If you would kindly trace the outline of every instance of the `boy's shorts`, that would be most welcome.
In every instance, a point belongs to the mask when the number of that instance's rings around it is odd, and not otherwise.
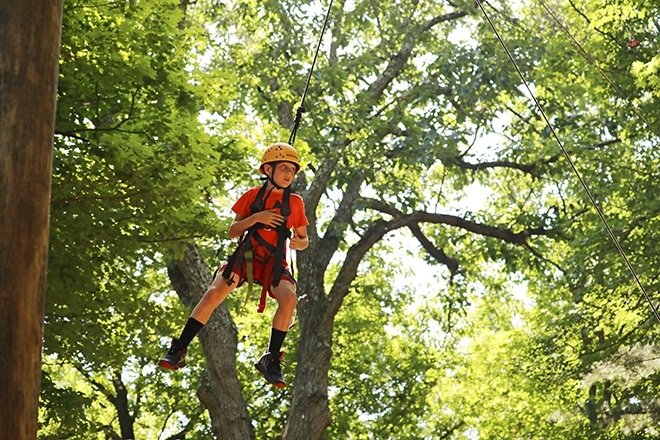
[[[267,287],[267,291],[270,297],[275,298],[270,288],[273,286],[264,286],[265,273],[268,265],[268,263],[255,258],[253,261],[253,281],[263,287]],[[244,261],[241,261],[236,264],[232,271],[240,277],[236,287],[242,286],[247,280],[247,268]],[[293,276],[289,271],[288,266],[284,266],[279,280],[285,280],[290,282],[296,287],[297,283]],[[222,274],[227,266],[226,262],[217,270]],[[229,283],[231,281],[225,278]]]
[[[265,309],[267,296],[276,299],[272,291],[272,286],[264,286],[264,281],[267,271],[272,269],[273,263],[271,259],[268,263],[256,258],[253,261],[253,278],[254,282],[262,286],[257,312],[262,313]],[[246,266],[245,261],[239,261],[232,270],[232,274],[236,274],[240,277],[236,287],[239,287],[247,281]],[[284,265],[280,279],[288,281],[292,283],[295,290],[297,287],[297,283],[288,269],[287,265]],[[226,262],[214,273],[214,279],[219,270],[221,276],[227,266]],[[225,279],[230,286],[233,280],[225,278]]]

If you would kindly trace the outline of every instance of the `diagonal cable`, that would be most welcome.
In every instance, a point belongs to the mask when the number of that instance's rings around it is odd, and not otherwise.
[[[608,234],[633,277],[636,283],[649,305],[658,322],[660,323],[660,313],[651,298],[638,276],[636,272],[610,226],[590,189],[578,170],[568,152],[561,141],[539,102],[532,91],[515,60],[484,8],[481,0],[475,0],[478,5],[519,76],[543,118],[565,157],[596,211]]]
[[[540,3],[546,11],[555,21],[562,30],[572,41],[582,55],[588,62],[594,66],[607,82],[619,95],[622,98],[630,105],[634,112],[646,125],[654,134],[659,135],[653,128],[653,127],[644,116],[637,105],[629,99],[619,85],[612,81],[606,73],[600,66],[595,58],[587,52],[571,33],[567,26],[563,23],[554,11],[546,4],[544,0],[539,0]]]

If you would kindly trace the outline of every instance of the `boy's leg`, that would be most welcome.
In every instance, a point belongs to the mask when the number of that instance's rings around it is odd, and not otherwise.
[[[185,366],[186,365],[185,358],[187,351],[187,346],[197,333],[203,328],[204,324],[190,317],[187,322],[181,334],[180,338],[173,338],[169,349],[165,356],[159,360],[159,365],[160,367],[171,370],[176,370]]]
[[[272,326],[274,328],[285,332],[289,329],[295,310],[297,302],[296,289],[294,284],[288,280],[281,280],[277,287],[271,286],[271,291],[278,303],[277,309],[273,317]]]
[[[275,354],[279,354],[285,338],[287,334],[287,331],[283,331],[273,327],[271,330],[271,334],[268,348],[268,352]]]
[[[222,276],[222,271],[218,271],[213,281],[193,310],[190,316],[203,325],[205,325],[214,311],[238,285],[239,277],[236,273],[232,273],[232,280],[230,284]]]
[[[187,347],[192,340],[204,326],[213,312],[226,298],[236,286],[238,282],[238,275],[232,274],[233,281],[230,286],[222,276],[222,272],[218,271],[213,281],[204,294],[192,312],[179,338],[173,338],[171,345],[166,355],[159,361],[159,365],[166,369],[175,370],[184,366]]]
[[[255,363],[255,366],[266,379],[266,380],[279,388],[283,388],[285,385],[282,375],[280,363],[280,351],[290,325],[296,305],[297,298],[295,288],[292,282],[282,279],[277,287],[272,286],[271,291],[278,303],[278,307],[273,318],[270,340],[268,350],[259,361]]]

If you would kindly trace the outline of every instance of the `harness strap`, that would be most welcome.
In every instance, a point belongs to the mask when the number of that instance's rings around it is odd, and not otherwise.
[[[279,263],[274,266],[273,271],[273,286],[278,286],[279,284],[286,258],[286,240],[291,237],[291,233],[287,226],[288,217],[291,213],[290,206],[290,200],[291,190],[287,187],[284,191],[282,199],[281,215],[285,218],[282,223],[278,228],[277,233],[278,238],[273,260]]]
[[[276,252],[276,246],[274,246],[270,243],[265,240],[260,234],[256,233],[255,233],[253,237],[258,244],[263,247],[265,247],[271,254]]]
[[[264,210],[266,200],[272,191],[272,189],[266,194],[267,187],[268,185],[268,181],[265,181],[254,200],[250,206],[250,215],[260,211]]]
[[[267,262],[264,268],[265,279],[264,279],[258,307],[257,310],[258,313],[262,313],[265,309],[268,290],[272,280],[273,271],[273,267],[276,263],[275,259],[270,258]]]
[[[272,256],[267,261],[263,271],[262,290],[258,310],[260,314],[265,308],[267,293],[270,286],[278,286],[283,272],[286,259],[286,240],[291,237],[291,233],[287,227],[288,218],[291,212],[290,205],[290,198],[291,192],[290,188],[285,188],[283,193],[280,211],[283,218],[282,224],[276,229],[277,235],[277,245],[275,246],[265,240],[257,231],[266,225],[258,223],[248,229],[240,240],[236,249],[228,259],[227,264],[222,274],[225,279],[230,279],[236,265],[245,262],[247,289],[245,300],[245,305],[253,294],[254,274],[254,262],[255,255],[253,249],[252,239],[261,246],[267,249]],[[267,199],[272,189],[266,194],[267,182],[265,182],[250,206],[250,215],[263,210]]]
[[[231,279],[231,275],[239,259],[239,257],[247,251],[251,251],[252,247],[251,238],[259,227],[263,227],[262,223],[258,223],[247,230],[247,231],[239,241],[236,249],[228,259],[227,264],[222,275],[225,279]],[[258,212],[264,209],[266,196],[267,182],[264,182],[253,202],[250,206],[250,214]],[[248,275],[248,276],[252,277],[252,269]]]
[[[249,249],[244,251],[244,259],[246,266],[246,276],[248,285],[246,294],[244,302],[244,306],[246,305],[253,292],[253,285],[254,281],[253,274],[253,253],[251,249]]]

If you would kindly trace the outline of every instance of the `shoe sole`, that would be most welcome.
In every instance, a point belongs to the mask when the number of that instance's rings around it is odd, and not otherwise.
[[[184,366],[185,366],[185,362],[183,365],[179,365],[173,364],[165,360],[161,360],[158,364],[160,367],[168,370],[175,371]]]
[[[266,380],[268,382],[279,389],[281,389],[285,388],[286,384],[285,383],[281,381],[273,380],[264,367],[258,362],[257,361],[254,365],[255,367],[259,372]]]

